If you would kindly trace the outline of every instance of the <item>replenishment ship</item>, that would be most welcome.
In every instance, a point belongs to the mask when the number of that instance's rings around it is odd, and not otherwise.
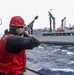
[[[71,44],[69,45],[74,45],[74,25],[71,27],[66,27],[66,17],[64,17],[61,21],[61,25],[59,29],[58,27],[55,31],[55,17],[50,13],[52,12],[49,12],[49,16],[50,28],[46,28],[46,27],[42,29],[41,28],[39,29],[35,29],[33,30],[33,34],[37,36],[42,42],[47,43],[60,44],[69,44],[67,45]],[[52,27],[52,25],[53,25],[53,26]]]

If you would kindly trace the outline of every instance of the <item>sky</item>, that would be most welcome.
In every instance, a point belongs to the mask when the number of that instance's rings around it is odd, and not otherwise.
[[[2,18],[2,25],[0,25],[0,32],[3,32],[4,30],[9,28],[9,24],[11,17],[16,16],[21,16],[25,21],[26,25],[27,25],[33,20],[36,15],[37,15],[40,17],[35,21],[34,26],[33,28],[36,29],[45,27],[49,27],[49,19],[48,10],[49,12],[51,8],[52,9],[51,12],[55,18],[56,28],[59,27],[60,27],[61,23],[61,18],[62,20],[65,16],[66,18],[66,25],[67,23],[66,27],[67,25],[68,27],[70,22],[72,26],[74,23],[74,0],[0,0],[0,18]]]

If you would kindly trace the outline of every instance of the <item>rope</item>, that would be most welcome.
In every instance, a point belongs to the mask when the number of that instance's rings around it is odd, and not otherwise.
[[[65,56],[64,54],[64,56],[51,54],[47,54],[38,52],[33,52],[35,51],[32,52],[28,50],[27,51],[27,52],[35,54],[39,54],[43,56],[49,56],[61,58],[74,58],[73,56]]]

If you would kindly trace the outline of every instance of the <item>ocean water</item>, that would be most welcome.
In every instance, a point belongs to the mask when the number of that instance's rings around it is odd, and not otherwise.
[[[40,44],[39,46],[34,48],[31,50],[27,50],[27,67],[38,72],[43,74],[44,75],[74,75],[74,46],[72,45],[56,45],[52,44],[54,45],[50,44]]]

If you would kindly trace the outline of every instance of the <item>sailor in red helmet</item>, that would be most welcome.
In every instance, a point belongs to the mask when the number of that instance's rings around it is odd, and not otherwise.
[[[26,68],[26,50],[24,49],[33,49],[33,48],[38,46],[40,44],[40,40],[36,37],[35,36],[30,34],[26,31],[25,32],[23,28],[25,25],[23,18],[20,16],[13,16],[10,21],[9,28],[9,32],[8,33],[6,32],[1,39],[0,44],[0,75],[25,75],[23,73]],[[25,37],[22,36],[25,35]]]

